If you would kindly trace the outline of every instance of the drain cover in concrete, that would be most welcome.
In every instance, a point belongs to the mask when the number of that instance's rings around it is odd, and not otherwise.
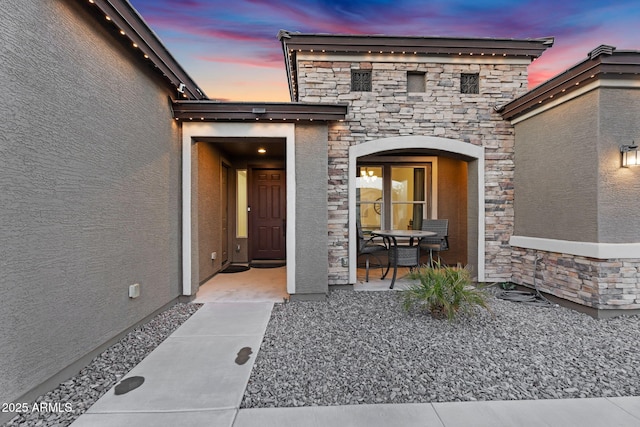
[[[120,395],[125,394],[141,386],[145,381],[144,377],[140,376],[135,376],[124,379],[120,383],[116,385],[115,390],[115,395]]]
[[[245,364],[249,359],[250,358],[250,354],[252,354],[252,351],[250,347],[243,347],[238,353],[236,358],[235,361],[236,364],[241,365]]]

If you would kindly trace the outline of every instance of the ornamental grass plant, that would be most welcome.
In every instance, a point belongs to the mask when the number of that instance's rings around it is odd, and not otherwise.
[[[403,307],[408,311],[414,308],[420,310],[428,310],[433,318],[453,320],[461,313],[472,314],[479,308],[483,308],[492,313],[488,303],[488,295],[484,290],[473,285],[470,271],[468,267],[460,267],[446,266],[436,262],[433,267],[424,265],[412,271],[409,275],[410,279],[419,281],[404,291],[404,298]]]

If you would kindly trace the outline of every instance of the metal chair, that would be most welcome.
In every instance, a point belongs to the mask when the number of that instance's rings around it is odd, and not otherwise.
[[[433,267],[433,252],[438,252],[438,262],[441,263],[439,252],[449,250],[448,233],[448,219],[423,219],[422,224],[422,231],[429,231],[437,233],[435,236],[423,238],[420,243],[420,248],[429,251],[429,266]]]
[[[365,281],[368,282],[370,263],[370,256],[373,256],[377,260],[377,264],[372,266],[379,267],[383,270],[384,266],[378,255],[387,254],[387,267],[382,277],[385,277],[389,270],[390,266],[388,254],[390,245],[387,238],[382,238],[383,240],[382,244],[373,242],[375,238],[380,238],[376,236],[365,237],[359,221],[357,221],[358,245],[358,257],[365,255]]]

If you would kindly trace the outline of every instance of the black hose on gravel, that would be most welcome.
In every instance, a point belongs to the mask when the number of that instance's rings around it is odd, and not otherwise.
[[[545,307],[557,307],[557,304],[552,303],[539,292],[536,282],[536,274],[538,261],[542,258],[536,256],[534,261],[533,284],[535,291],[535,293],[525,291],[509,290],[502,291],[496,295],[497,298],[509,301],[522,303],[527,305],[531,305]]]

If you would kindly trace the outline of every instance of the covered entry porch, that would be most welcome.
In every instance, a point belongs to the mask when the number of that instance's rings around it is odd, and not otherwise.
[[[183,215],[182,253],[183,257],[183,296],[194,296],[204,281],[220,271],[224,264],[216,265],[208,276],[205,272],[214,258],[212,247],[227,248],[226,263],[236,260],[249,261],[260,259],[286,261],[286,292],[294,299],[313,299],[325,296],[328,291],[326,262],[319,262],[327,259],[327,200],[317,194],[327,194],[327,160],[328,122],[343,119],[346,113],[346,106],[342,105],[256,103],[221,103],[213,101],[180,101],[173,104],[176,120],[182,121]],[[270,160],[258,161],[242,153],[242,147],[254,150],[271,143],[271,149],[282,153]],[[203,149],[217,151],[219,155],[213,159],[221,174],[214,172],[213,178],[205,172],[206,166],[199,157]],[[211,218],[200,208],[203,203],[218,208],[223,205],[225,190],[229,203],[218,218]],[[251,203],[241,208],[237,184],[243,179],[247,180]],[[209,239],[212,246],[204,244],[203,226],[218,230],[220,238]],[[258,213],[262,217],[263,211],[268,211],[274,222],[255,228]],[[211,179],[213,192],[202,191],[200,179]],[[282,241],[277,253],[272,253],[272,242]],[[278,178],[277,193],[271,185],[273,176]],[[260,187],[268,181],[270,186],[263,193]],[[240,226],[244,220],[247,225],[243,235]],[[267,254],[262,244],[265,240],[269,241]],[[247,170],[246,177],[238,173]],[[236,187],[230,184],[234,180]]]

